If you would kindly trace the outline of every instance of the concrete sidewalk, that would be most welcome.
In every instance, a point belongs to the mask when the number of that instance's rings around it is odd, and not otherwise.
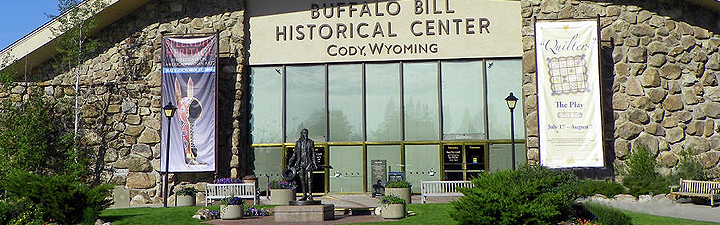
[[[700,221],[704,221],[720,223],[720,207],[712,207],[708,204],[699,204],[693,203],[688,199],[681,198],[677,202],[664,198],[656,198],[644,199],[633,201],[613,199],[594,199],[594,198],[589,201],[611,206],[615,208],[654,215],[659,216],[672,217]]]
[[[335,219],[321,222],[303,222],[299,223],[279,222],[274,222],[274,216],[245,218],[240,220],[220,220],[220,219],[204,222],[202,222],[208,224],[225,225],[245,224],[248,225],[284,225],[291,224],[314,225],[344,224],[351,223],[383,222],[395,220],[386,220],[379,216],[372,214],[372,210],[379,205],[380,197],[373,198],[370,194],[347,194],[329,193],[322,196],[313,197],[317,200],[321,200],[323,204],[334,204],[335,210]],[[434,197],[426,199],[427,203],[445,203],[455,199],[457,197]],[[412,195],[412,204],[422,204],[420,195]],[[260,196],[260,204],[266,205],[270,203],[269,199],[265,196]]]

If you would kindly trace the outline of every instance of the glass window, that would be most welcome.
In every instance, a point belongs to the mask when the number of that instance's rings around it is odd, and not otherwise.
[[[442,81],[443,127],[443,140],[451,140],[486,139],[484,111],[483,109],[484,91],[482,73],[483,61],[465,61],[461,62],[441,62]]]
[[[367,141],[400,141],[400,113],[399,109],[400,101],[399,64],[366,64],[366,119]]]
[[[514,112],[515,134],[515,139],[524,139],[525,136],[524,123],[522,84],[522,63],[520,59],[505,59],[501,60],[490,60],[486,61],[487,71],[487,77],[488,97],[487,97],[489,125],[489,139],[510,139],[510,122],[510,112],[504,99],[512,92],[518,99]]]
[[[281,67],[255,67],[251,69],[250,77],[251,85],[251,96],[250,103],[252,107],[250,122],[251,137],[253,143],[277,143],[282,142],[281,135],[282,123],[282,80]]]
[[[329,159],[330,157],[330,164],[334,168],[329,170],[329,183],[331,192],[352,192],[356,193],[365,192],[362,186],[363,182],[362,170],[363,160],[362,161],[363,154],[363,146],[330,146]]]
[[[302,129],[305,128],[309,130],[309,137],[316,142],[325,142],[326,126],[325,93],[325,75],[324,66],[286,66],[286,142],[293,142],[298,138]]]
[[[512,145],[508,144],[491,144],[490,146],[489,161],[489,169],[491,173],[501,170],[508,169],[512,169]],[[525,144],[516,144],[515,147],[516,168],[526,164],[526,148]]]
[[[405,126],[405,140],[409,141],[428,140],[439,140],[438,132],[439,124],[438,111],[437,62],[424,62],[422,63],[407,63],[403,64],[404,108],[405,118],[404,122]]]
[[[344,65],[330,65],[328,70],[329,102],[330,129],[329,136],[329,141],[362,141],[361,129],[362,121],[362,64],[346,64]]]
[[[282,170],[282,152],[281,147],[256,147],[251,149],[251,151],[255,175],[258,177],[259,186],[258,187],[262,190],[267,190],[267,186],[268,180],[282,180],[280,175]]]
[[[401,171],[400,146],[398,145],[387,145],[385,146],[367,146],[367,166],[366,175],[368,180],[367,185],[367,190],[371,192],[373,190],[372,185],[377,183],[377,180],[380,179],[382,184],[384,185],[387,179],[388,172],[394,172]],[[378,165],[380,164],[373,165],[374,160],[384,161],[385,165],[384,168],[379,168]],[[376,178],[373,178],[373,175],[376,175]],[[378,174],[383,173],[385,174]]]
[[[412,184],[411,191],[417,193],[421,192],[421,181],[435,181],[440,180],[440,172],[439,145],[405,145],[406,179],[408,181]]]

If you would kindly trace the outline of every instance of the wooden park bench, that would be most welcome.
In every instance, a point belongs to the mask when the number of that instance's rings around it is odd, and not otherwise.
[[[457,188],[470,188],[473,186],[471,181],[421,181],[421,190],[422,202],[426,204],[426,198],[430,196],[445,197],[454,197],[465,196]]]
[[[720,182],[708,181],[686,180],[681,179],[679,185],[675,186],[670,186],[670,194],[676,197],[683,196],[696,197],[709,198],[711,207],[715,206],[714,205],[715,198],[720,198]]]
[[[259,193],[255,183],[236,183],[232,184],[207,184],[206,193],[206,206],[213,200],[221,200],[229,197],[252,198],[253,200],[253,204],[256,205],[259,198]]]

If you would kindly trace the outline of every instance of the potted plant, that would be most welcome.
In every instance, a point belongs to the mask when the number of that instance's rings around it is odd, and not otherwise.
[[[385,195],[394,195],[403,198],[407,204],[411,204],[411,185],[408,181],[404,180],[393,180],[395,181],[391,181],[387,182],[385,189]]]
[[[272,205],[288,205],[290,201],[294,201],[296,196],[295,190],[296,186],[295,182],[283,181],[273,180],[268,184],[270,191],[270,200]]]
[[[242,198],[236,197],[228,197],[230,198],[226,198],[221,201],[220,212],[220,218],[224,220],[241,219],[243,216],[243,206],[244,202],[243,202]]]
[[[197,190],[193,187],[184,187],[181,189],[176,194],[176,206],[195,206],[196,204],[196,196]]]
[[[381,212],[381,216],[385,219],[401,219],[405,217],[405,206],[406,202],[403,198],[393,195],[385,195],[381,200],[382,208]]]

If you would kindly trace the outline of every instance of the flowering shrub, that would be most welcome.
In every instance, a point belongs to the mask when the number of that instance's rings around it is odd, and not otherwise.
[[[263,208],[260,209],[256,208],[254,205],[249,207],[244,211],[244,215],[247,216],[268,216],[271,214],[267,210]]]
[[[216,178],[215,184],[230,184],[239,183],[243,183],[242,179],[238,178],[218,178],[217,180]]]
[[[597,225],[597,223],[592,220],[585,219],[579,218],[578,217],[576,225],[577,224],[580,225]]]
[[[268,184],[271,190],[272,189],[296,189],[297,184],[296,186],[295,182],[283,181],[279,181],[276,180],[272,181]]]
[[[381,203],[385,205],[390,204],[406,204],[405,199],[402,198],[394,195],[386,195],[381,199]]]
[[[220,218],[219,212],[214,210],[210,210],[209,212],[212,216],[212,219],[215,219]]]
[[[242,199],[243,198],[237,197],[230,197],[223,199],[221,202],[222,205],[243,205],[244,203]]]

